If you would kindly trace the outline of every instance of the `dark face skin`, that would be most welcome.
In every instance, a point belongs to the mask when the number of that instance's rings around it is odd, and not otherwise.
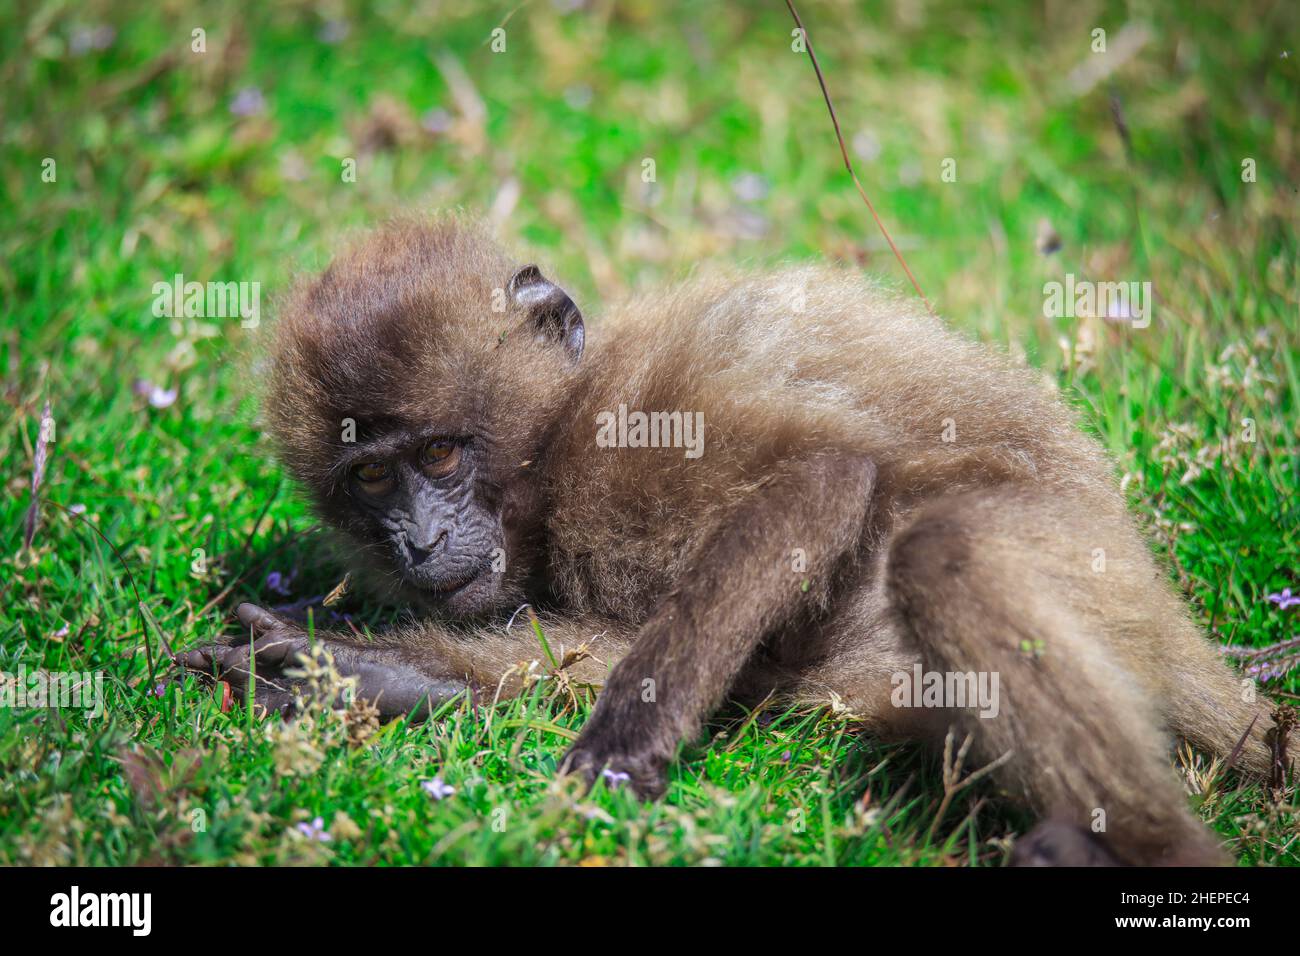
[[[498,505],[476,477],[485,464],[483,447],[471,436],[395,432],[358,447],[348,457],[347,506],[352,513],[351,529],[384,553],[403,581],[454,615],[473,615],[492,607],[499,588],[504,559],[505,538]]]
[[[507,541],[513,543],[510,556],[515,587],[528,578],[529,549],[519,545],[535,531],[528,516],[536,510],[527,473],[502,485],[488,477],[493,472],[488,459],[490,444],[465,426],[385,422],[343,406],[330,424],[354,415],[374,430],[348,449],[336,465],[343,480],[332,486],[324,503],[330,519],[380,555],[406,585],[440,610],[455,616],[479,616],[518,602],[505,576]],[[526,315],[520,332],[562,348],[569,361],[577,363],[586,340],[581,314],[569,296],[531,265],[518,269],[506,285],[512,304]]]

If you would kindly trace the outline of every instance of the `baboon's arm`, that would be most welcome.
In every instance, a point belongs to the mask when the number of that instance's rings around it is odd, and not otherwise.
[[[547,645],[544,649],[530,623],[521,614],[514,626],[451,627],[432,620],[377,634],[370,640],[346,633],[320,632],[309,635],[299,626],[254,605],[241,604],[236,614],[252,637],[210,645],[178,655],[178,662],[188,669],[216,676],[228,682],[242,701],[252,686],[256,702],[270,710],[291,711],[303,682],[295,673],[315,650],[328,650],[340,675],[356,679],[356,695],[377,705],[384,720],[410,714],[420,719],[461,692],[472,691],[489,696],[511,696],[524,687],[528,678],[560,670],[571,684],[599,686],[630,641],[630,632],[614,623],[591,618],[569,620],[541,619]]]
[[[641,628],[629,652],[611,674],[592,715],[564,762],[565,769],[593,777],[603,770],[628,775],[634,787],[647,796],[662,791],[663,772],[681,739],[693,733],[719,701],[763,638],[775,628],[824,603],[832,575],[860,539],[875,482],[874,463],[862,456],[822,454],[773,467],[773,477],[731,511],[708,537],[676,585]]]

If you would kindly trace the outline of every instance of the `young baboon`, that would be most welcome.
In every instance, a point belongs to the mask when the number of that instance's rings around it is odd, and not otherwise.
[[[1181,864],[1225,861],[1216,837],[1191,814],[1168,758],[1167,730],[1214,754],[1228,754],[1251,727],[1237,765],[1260,774],[1269,770],[1269,702],[1246,703],[1240,684],[1195,626],[1134,526],[1105,456],[1037,377],[852,274],[825,266],[698,279],[612,308],[587,334],[575,303],[534,266],[513,263],[477,226],[450,218],[396,222],[378,230],[292,294],[275,328],[264,412],[289,470],[305,485],[317,510],[420,615],[420,622],[364,641],[343,633],[317,635],[386,716],[437,704],[468,688],[511,694],[523,685],[519,663],[541,657],[530,627],[505,623],[525,602],[537,609],[551,644],[591,649],[570,677],[603,684],[593,712],[561,768],[593,778],[603,770],[627,774],[639,794],[658,796],[675,750],[725,698],[825,701],[835,694],[881,736],[936,741],[953,725],[985,762],[1010,754],[997,772],[1048,821],[1016,843],[1015,862]],[[257,696],[272,708],[291,702],[289,670],[309,641],[297,626],[246,603],[237,615],[256,634]],[[948,697],[902,707],[897,692],[918,663],[926,675],[996,677],[996,708]],[[247,642],[192,650],[182,661],[247,689]]]

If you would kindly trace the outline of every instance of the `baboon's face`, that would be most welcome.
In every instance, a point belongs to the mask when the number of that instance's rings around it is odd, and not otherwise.
[[[487,471],[483,443],[470,435],[413,432],[403,429],[357,448],[344,464],[348,475],[339,504],[351,511],[348,530],[371,545],[403,580],[455,614],[474,614],[494,604],[505,560],[505,540],[498,497],[481,478]]]
[[[309,490],[323,519],[343,531],[378,568],[456,615],[481,614],[518,604],[534,575],[543,478],[537,474],[585,343],[582,315],[570,297],[532,265],[515,265],[485,237],[447,225],[430,229],[397,222],[337,259],[321,276],[299,289],[281,311],[269,365],[269,399],[264,405],[284,463]]]

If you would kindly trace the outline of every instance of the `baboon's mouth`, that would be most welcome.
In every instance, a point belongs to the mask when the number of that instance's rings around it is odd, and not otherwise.
[[[483,571],[481,567],[465,573],[433,582],[425,586],[426,590],[443,597],[449,596],[463,590],[479,578]]]

